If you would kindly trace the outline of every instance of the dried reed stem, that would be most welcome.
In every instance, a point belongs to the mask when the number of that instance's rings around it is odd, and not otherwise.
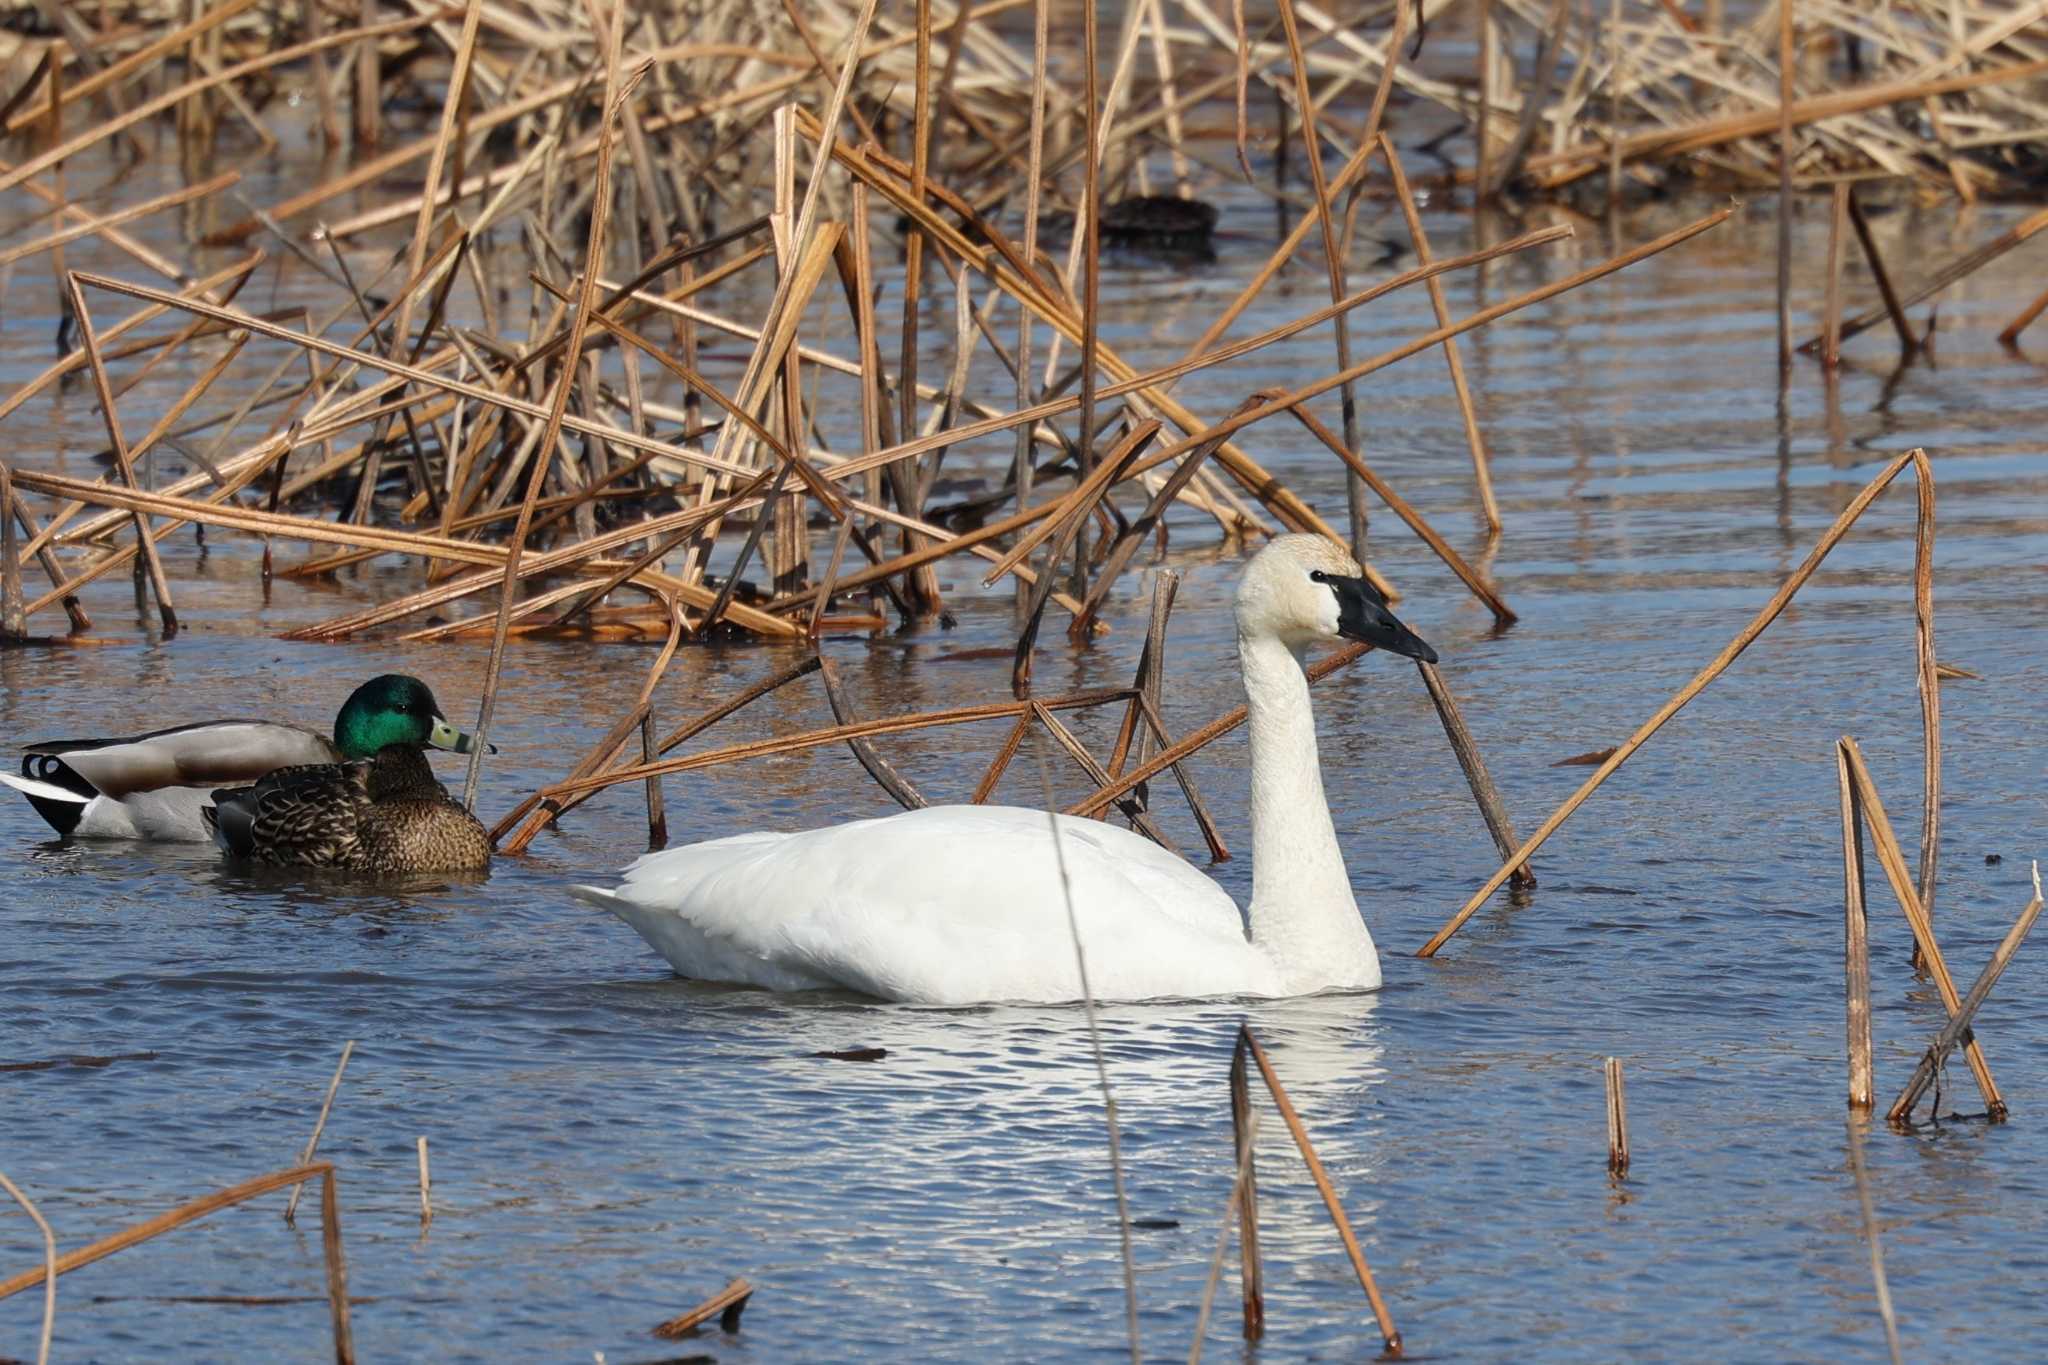
[[[1917,448],[1895,458],[1863,488],[1826,531],[1804,561],[1721,652],[1603,761],[1597,769],[1420,949],[1417,956],[1432,957],[1535,850],[1539,848],[1599,786],[1672,717],[1727,669],[1772,623],[1879,494],[1910,464],[1923,486],[1933,479],[1925,452]]]
[[[1796,54],[1793,0],[1775,0],[1777,9],[1779,86],[1778,121],[1777,286],[1778,361],[1781,385],[1790,372],[1793,356],[1790,294],[1792,269],[1793,145],[1794,69]]]
[[[683,1338],[703,1323],[715,1316],[719,1317],[721,1329],[729,1333],[737,1330],[741,1316],[755,1289],[746,1279],[736,1277],[719,1291],[697,1306],[651,1329],[651,1334],[657,1338],[672,1340]]]
[[[1844,228],[1847,220],[1850,186],[1846,183],[1837,183],[1832,190],[1829,238],[1826,271],[1826,288],[1821,356],[1823,365],[1831,371],[1840,365],[1841,322],[1841,275]]]
[[[422,1230],[433,1221],[434,1213],[431,1198],[431,1187],[428,1140],[422,1134],[416,1140]]]
[[[625,0],[614,0],[606,49],[605,82],[589,230],[575,306],[540,442],[535,452],[517,520],[509,538],[497,617],[464,788],[463,805],[473,812],[501,672],[522,559],[540,489],[553,463],[596,299],[597,274],[601,264],[611,208],[610,185],[613,147],[619,112],[647,70],[644,65],[623,80],[620,71],[620,46],[626,21]]]
[[[1880,863],[1911,928],[1927,971],[1933,978],[1946,1009],[1952,1017],[1961,1008],[1961,1000],[1907,870],[1904,855],[1893,832],[1878,791],[1855,741],[1844,735],[1840,751],[1846,756],[1866,823]],[[1967,1061],[1987,1107],[1987,1116],[1993,1123],[2005,1120],[2007,1107],[1989,1069],[1980,1044],[1973,1034],[1964,1042]]]
[[[44,1278],[44,1305],[38,1342],[37,1365],[48,1365],[54,1326],[58,1258],[53,1230],[34,1203],[4,1172],[0,1172],[0,1187],[19,1204],[37,1226],[43,1238],[45,1253]]]
[[[1848,755],[1838,742],[1836,754],[1843,851],[1845,928],[1844,953],[1847,1057],[1849,1076],[1848,1104],[1852,1110],[1867,1112],[1874,1104],[1874,1092],[1865,874],[1861,805],[1851,776]]]
[[[1500,532],[1502,524],[1492,485],[1487,453],[1479,428],[1462,358],[1454,338],[1446,338],[1442,348],[1466,435],[1484,520],[1490,532]],[[1391,139],[1382,132],[1380,142],[1419,264],[1427,265],[1433,260],[1427,236],[1404,170]],[[1439,329],[1450,325],[1451,319],[1441,278],[1432,276],[1425,284]]]
[[[2028,934],[2044,905],[2037,863],[2033,870],[2034,894],[1991,957],[1965,997],[1923,1055],[1912,1076],[1887,1113],[1887,1120],[1895,1124],[1906,1123],[1922,1095],[1934,1082],[1945,1059],[1971,1027],[1973,1019]]]
[[[26,625],[16,517],[13,512],[16,502],[10,467],[0,460],[0,636],[19,640],[26,635]]]
[[[320,1177],[332,1171],[332,1163],[320,1162],[272,1173],[189,1202],[155,1218],[58,1257],[54,1273],[60,1275],[106,1257],[215,1212],[282,1187]],[[0,1301],[45,1282],[50,1271],[40,1266],[0,1282]]]
[[[1608,1155],[1607,1163],[1610,1174],[1617,1178],[1626,1177],[1630,1163],[1630,1144],[1628,1135],[1626,1101],[1622,1062],[1617,1057],[1607,1057],[1603,1067],[1605,1090]]]
[[[1240,1038],[1247,1047],[1298,1148],[1321,1195],[1361,1285],[1366,1294],[1383,1337],[1386,1357],[1398,1359],[1403,1355],[1402,1342],[1335,1191],[1288,1096],[1259,1041],[1246,1025],[1240,1024]]]
[[[1417,659],[1418,670],[1501,858],[1511,858],[1519,842],[1504,802],[1463,719],[1455,699],[1434,664]],[[1518,891],[1533,891],[1538,882],[1532,869],[1525,863],[1517,865],[1509,884]]]
[[[1264,1334],[1263,1272],[1259,1245],[1258,1206],[1255,1157],[1256,1113],[1252,1108],[1248,1084],[1247,1049],[1248,1030],[1242,1024],[1235,1043],[1229,1075],[1230,1097],[1234,1150],[1239,1174],[1233,1194],[1238,1215],[1242,1301],[1242,1334],[1247,1341],[1258,1341]]]
[[[311,1133],[299,1159],[299,1167],[311,1167],[313,1157],[347,1065],[356,1044],[354,1040],[349,1040],[345,1044]],[[303,1184],[295,1183],[284,1213],[285,1222],[292,1225]]]

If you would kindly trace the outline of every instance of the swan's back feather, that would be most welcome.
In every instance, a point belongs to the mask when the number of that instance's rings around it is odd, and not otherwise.
[[[629,868],[615,899],[589,895],[628,919],[683,975],[787,989],[832,984],[887,999],[942,1004],[995,1000],[1073,1000],[1081,994],[1062,878],[1046,813],[1005,807],[944,806],[787,835],[753,833],[648,855]],[[1094,995],[1105,999],[1276,992],[1279,983],[1270,962],[1247,942],[1239,909],[1211,879],[1136,834],[1098,822],[1060,816],[1059,840]]]

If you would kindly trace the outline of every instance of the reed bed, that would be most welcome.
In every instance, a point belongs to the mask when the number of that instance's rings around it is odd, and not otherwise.
[[[490,638],[493,649],[477,729],[488,734],[503,656],[516,640],[561,635],[664,643],[641,696],[586,763],[499,829],[516,851],[538,832],[532,812],[614,779],[645,781],[658,845],[663,755],[652,699],[677,646],[734,634],[796,643],[943,614],[937,565],[970,554],[1019,584],[1013,688],[1024,699],[1045,613],[1085,645],[1146,540],[1192,518],[1231,538],[1290,528],[1350,543],[1389,598],[1399,593],[1363,552],[1368,499],[1388,506],[1504,625],[1508,603],[1364,457],[1356,387],[1379,369],[1432,348],[1445,357],[1473,461],[1475,509],[1493,531],[1501,522],[1457,337],[1707,231],[1725,212],[1465,318],[1452,317],[1439,277],[1557,239],[1553,227],[1452,256],[1431,253],[1387,123],[1403,64],[1369,61],[1308,7],[1283,6],[1284,44],[1241,42],[1198,6],[1191,31],[1140,5],[1102,43],[1098,97],[1074,100],[1074,55],[1039,23],[1025,44],[1017,0],[896,15],[824,2],[785,10],[472,2],[336,29],[314,7],[226,2],[203,10],[111,4],[18,51],[7,122],[34,144],[0,178],[49,202],[53,229],[9,251],[8,262],[48,259],[61,288],[60,359],[0,404],[1,416],[83,373],[95,397],[110,476],[91,481],[16,465],[7,471],[0,624],[16,641],[60,608],[72,640],[91,628],[79,593],[109,573],[138,570],[166,638],[181,624],[160,544],[186,527],[260,538],[267,576],[314,579],[373,558],[411,562],[423,584],[409,595],[294,629],[297,640]],[[1097,334],[1094,302],[1103,242],[1190,196],[1204,174],[1194,117],[1254,75],[1294,102],[1314,201],[1269,260],[1174,364],[1133,365]],[[318,134],[354,159],[323,182],[259,203],[222,162],[267,139],[276,99],[311,82]],[[102,213],[68,204],[63,173],[113,152],[154,121],[172,124],[193,179],[186,188]],[[1334,342],[1327,376],[1205,416],[1172,394],[1178,380],[1308,333]],[[1254,424],[1287,414],[1347,467],[1352,517],[1335,526],[1239,443]],[[1417,265],[1368,282],[1350,278],[1348,203],[1379,180],[1405,213]],[[1253,336],[1230,331],[1316,232],[1331,301]],[[1377,357],[1353,356],[1348,314],[1415,285],[1428,289],[1438,328]],[[249,253],[207,274],[135,240],[127,226],[175,212],[208,247]],[[900,801],[923,799],[874,749],[828,670],[827,697],[863,764]],[[1497,839],[1510,828],[1445,689],[1434,688]],[[181,392],[146,409],[131,395],[187,345],[208,354]],[[1041,702],[1015,722],[1044,729],[1104,789],[1125,774],[1087,754]],[[253,278],[289,270],[314,303],[266,313],[243,302]],[[1167,750],[1157,692],[1125,720],[1141,771]],[[1341,132],[1317,111],[1351,84],[1371,93],[1366,125]],[[63,256],[83,241],[134,270],[77,270]],[[953,329],[934,335],[920,297],[951,294]],[[768,301],[746,317],[716,311],[713,292]],[[1326,393],[1341,400],[1340,434],[1307,406]],[[396,105],[424,111],[419,133],[396,137]],[[1386,53],[1399,53],[1409,15],[1389,12]],[[620,760],[635,724],[643,732],[638,764]],[[1015,406],[982,402],[996,375]]]
[[[1714,230],[1728,207],[1571,274],[1458,317],[1442,278],[1559,240],[1555,225],[1453,255],[1432,250],[1416,203],[1419,188],[1473,197],[1662,192],[1680,179],[1780,191],[1826,190],[1831,229],[1825,317],[1805,348],[1831,368],[1857,336],[1888,324],[1905,352],[1925,343],[1908,311],[2048,228],[2040,212],[1913,280],[1887,266],[1864,202],[1886,192],[1975,198],[2037,191],[2048,171],[2048,54],[2039,2],[1899,0],[1881,17],[1836,0],[1782,0],[1730,23],[1671,4],[1424,0],[1344,11],[1287,0],[1260,27],[1203,0],[1125,6],[1115,32],[1054,33],[1047,1],[626,5],[615,0],[465,0],[345,23],[316,3],[113,1],[47,9],[49,28],[0,50],[1,186],[40,205],[34,235],[0,250],[0,272],[49,270],[61,321],[53,363],[0,402],[0,420],[68,386],[89,387],[99,480],[0,463],[0,638],[45,646],[93,639],[81,592],[112,573],[133,574],[166,640],[182,628],[163,541],[189,527],[259,543],[265,576],[317,581],[373,559],[410,566],[413,591],[292,630],[301,642],[490,640],[478,735],[490,730],[504,656],[526,639],[655,643],[644,680],[566,773],[516,801],[490,832],[509,855],[603,789],[642,785],[651,848],[667,842],[663,777],[840,743],[906,809],[931,798],[873,744],[881,736],[1003,722],[970,800],[988,800],[1034,735],[1087,779],[1069,814],[1121,817],[1170,848],[1150,784],[1170,774],[1212,860],[1229,857],[1189,760],[1246,719],[1242,706],[1182,735],[1165,722],[1165,641],[1177,580],[1161,572],[1131,685],[1040,695],[1031,668],[1049,617],[1085,648],[1147,547],[1188,526],[1233,543],[1288,529],[1348,545],[1383,593],[1468,592],[1504,629],[1518,618],[1498,588],[1370,461],[1361,387],[1380,370],[1431,351],[1442,357],[1472,470],[1469,510],[1488,536],[1505,526],[1460,338]],[[1932,602],[1933,472],[1919,450],[1892,459],[1732,642],[1523,839],[1442,676],[1417,666],[1503,864],[1419,951],[1434,955],[1498,889],[1533,890],[1532,856],[1610,775],[1759,638],[1876,498],[1910,466],[1916,479],[1915,650],[1924,753],[1918,867],[1910,867],[1858,746],[1840,741],[1850,1104],[1874,1106],[1863,866],[1868,840],[1947,1014],[1889,1117],[1904,1124],[1959,1046],[1994,1121],[2008,1112],[1970,1022],[2041,911],[2037,892],[1968,993],[1958,993],[1933,932],[1942,752]],[[1149,366],[1120,355],[1099,328],[1103,251],[1117,239],[1184,249],[1208,232],[1197,191],[1252,168],[1254,86],[1279,113],[1257,137],[1307,181],[1270,191],[1295,222],[1177,360]],[[1016,585],[1010,698],[867,716],[818,643],[944,617],[941,567],[968,563],[982,586]],[[1236,1168],[1201,1320],[1236,1225],[1245,1337],[1264,1331],[1250,1071],[1255,1066],[1324,1200],[1390,1357],[1402,1342],[1328,1175],[1258,1038],[1241,1028],[1230,1076]],[[352,1355],[333,1166],[311,1159],[354,1045],[347,1044],[300,1162],[59,1258],[44,1224],[48,1265],[0,1284],[0,1297],[45,1284],[44,1355],[58,1274],[240,1201],[319,1177],[336,1357]],[[665,728],[661,684],[682,647],[731,638],[796,645],[797,661]],[[1174,393],[1180,380],[1304,338],[1330,347],[1319,374],[1206,413]],[[270,155],[280,102],[309,89],[314,133],[345,159],[318,183],[257,197],[234,162]],[[81,175],[169,127],[187,183],[133,203],[72,202]],[[750,705],[815,675],[831,725],[678,753]],[[1273,429],[1306,434],[1345,475],[1346,515],[1330,518],[1247,448]],[[1471,162],[1412,176],[1395,144],[1402,117],[1426,103],[1470,137]],[[1326,301],[1252,335],[1236,326],[1314,237]],[[1355,311],[1419,286],[1435,327],[1376,354],[1355,354]],[[1363,197],[1397,210],[1414,265],[1362,279],[1349,251]],[[1394,584],[1369,554],[1368,519],[1383,507],[1435,555],[1441,580]],[[655,1335],[737,1323],[753,1287],[738,1280]],[[1417,52],[1463,24],[1479,69],[1451,78]],[[1630,1160],[1619,1060],[1607,1062],[1610,1171]],[[1848,317],[1841,278],[1854,241],[1881,297]],[[174,260],[129,230],[177,214],[192,252]],[[1110,753],[1093,753],[1069,719],[1105,707],[1118,718]],[[421,1231],[434,1219],[425,1136],[416,1141]],[[1796,353],[1781,238],[1779,356]],[[1315,662],[1316,682],[1364,654],[1359,645]],[[2048,306],[2045,293],[2007,325],[2010,343]],[[256,304],[288,272],[299,304]],[[1866,1189],[1873,1273],[1886,1294]]]

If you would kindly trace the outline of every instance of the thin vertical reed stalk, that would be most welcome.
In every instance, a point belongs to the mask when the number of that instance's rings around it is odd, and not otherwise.
[[[1110,1086],[1095,999],[1089,980],[1085,950],[1080,937],[1048,760],[1041,750],[1039,766],[1044,803],[1062,889],[1092,1053],[1103,1101],[1109,1156],[1118,1219],[1125,1298],[1126,1327],[1131,1365],[1139,1365],[1141,1358],[1135,1269],[1130,1220],[1121,1155],[1120,1133],[1114,1096]],[[1041,719],[1048,713],[1039,707]]]
[[[1240,1036],[1251,1055],[1318,1188],[1382,1333],[1386,1357],[1398,1359],[1403,1355],[1403,1345],[1344,1210],[1303,1125],[1261,1044],[1247,1025],[1240,1025]]]
[[[124,482],[130,490],[141,491],[116,409],[116,403],[79,277],[74,271],[66,275],[66,285],[79,329],[81,344],[88,361],[112,449]],[[155,599],[164,638],[169,639],[177,633],[178,621],[167,581],[145,513],[138,511],[132,514],[135,536]]]
[[[1793,125],[1795,45],[1794,0],[1777,0],[1779,87],[1778,124],[1777,311],[1778,359],[1781,385],[1791,369],[1793,355],[1790,293],[1792,276],[1793,202]]]
[[[431,1186],[428,1139],[421,1134],[416,1140],[421,1218],[422,1230],[433,1221],[434,1213],[431,1197]]]
[[[344,1045],[335,1071],[326,1092],[313,1129],[297,1163],[302,1167],[311,1167],[313,1157],[355,1045],[355,1040],[348,1040]],[[288,1225],[293,1223],[303,1184],[294,1184],[284,1214],[285,1221]]]
[[[1242,1334],[1246,1341],[1258,1341],[1264,1334],[1264,1306],[1262,1260],[1260,1255],[1255,1150],[1257,1118],[1251,1104],[1248,1080],[1248,1030],[1242,1024],[1234,1045],[1229,1077],[1233,1141],[1239,1177],[1233,1192],[1238,1214],[1242,1310]]]
[[[1502,525],[1492,485],[1485,443],[1478,428],[1477,417],[1460,351],[1454,338],[1445,338],[1443,351],[1466,434],[1483,516],[1490,533],[1499,533]],[[1392,140],[1382,132],[1380,142],[1419,264],[1427,265],[1433,260],[1424,227]],[[1451,319],[1441,278],[1432,275],[1425,284],[1439,329],[1450,325]]]
[[[1844,947],[1846,1039],[1849,1079],[1848,1104],[1852,1110],[1867,1112],[1874,1104],[1874,1093],[1865,871],[1862,832],[1863,809],[1852,778],[1847,751],[1838,742],[1836,756],[1843,849],[1845,932]]]
[[[1195,1329],[1188,1357],[1189,1365],[1198,1365],[1205,1345],[1207,1329],[1234,1225],[1238,1223],[1244,1195],[1250,1180],[1257,1128],[1257,1114],[1249,1109],[1247,1094],[1246,1125],[1253,1141],[1239,1144],[1234,1176],[1206,1277]],[[1242,1086],[1242,1061],[1233,1064],[1233,1112],[1234,1138],[1237,1119],[1236,1095]]]
[[[1621,1059],[1608,1056],[1603,1067],[1605,1089],[1608,1154],[1607,1164],[1610,1174],[1618,1179],[1626,1177],[1630,1164],[1630,1142],[1628,1133],[1625,1085]]]
[[[0,1187],[19,1204],[36,1225],[43,1238],[45,1255],[44,1276],[44,1305],[38,1342],[37,1365],[48,1365],[54,1327],[58,1255],[53,1230],[35,1204],[4,1172],[0,1172]]]
[[[16,496],[13,489],[11,469],[6,462],[0,460],[0,635],[20,640],[27,633],[16,518],[13,512]]]
[[[322,1175],[322,1241],[329,1298],[332,1336],[337,1365],[353,1365],[354,1355],[347,1291],[346,1261],[343,1249],[338,1202],[338,1181],[331,1164]]]
[[[1837,183],[1832,192],[1826,275],[1826,289],[1821,357],[1824,366],[1831,371],[1839,368],[1841,352],[1841,276],[1844,230],[1847,221],[1850,186],[1846,183]]]
[[[1099,85],[1098,6],[1093,0],[1083,0],[1085,150],[1083,195],[1075,245],[1082,249],[1080,372],[1076,467],[1078,476],[1085,479],[1095,471],[1095,410],[1097,402],[1099,349],[1100,240],[1103,107]],[[1083,593],[1090,546],[1085,521],[1075,525],[1073,592]],[[1029,651],[1020,646],[1012,685],[1029,681]],[[1044,572],[1047,591],[1058,572],[1058,549],[1047,562]],[[1036,612],[1027,612],[1026,631],[1035,630]],[[1135,1320],[1133,1316],[1132,1345],[1134,1359],[1137,1351]]]

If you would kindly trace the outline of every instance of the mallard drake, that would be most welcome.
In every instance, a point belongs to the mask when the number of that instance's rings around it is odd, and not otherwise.
[[[214,789],[200,815],[213,840],[228,856],[276,865],[326,868],[371,875],[478,871],[487,866],[492,853],[488,835],[474,816],[450,797],[425,760],[424,746],[469,753],[475,742],[447,721],[427,685],[407,675],[385,675],[357,689],[336,719],[337,760],[277,767],[249,786]]]
[[[416,733],[403,708],[420,708],[446,731],[430,730],[447,748],[465,747],[467,741],[441,718],[431,693],[418,679],[387,674],[358,687],[337,714],[333,739],[298,725],[254,720],[225,720],[191,724],[125,738],[54,740],[26,746],[19,777],[0,771],[0,782],[19,790],[61,837],[207,842],[213,837],[203,815],[216,788],[252,783],[281,768],[370,758],[393,736],[409,738]]]

